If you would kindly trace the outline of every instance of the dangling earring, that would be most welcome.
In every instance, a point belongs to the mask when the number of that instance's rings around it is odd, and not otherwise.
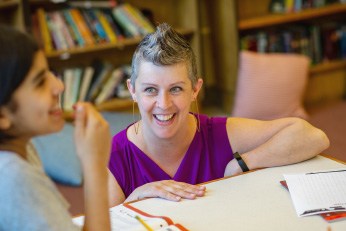
[[[195,104],[196,102],[197,115],[198,119],[196,119],[196,116],[195,119],[197,120],[196,123],[197,127],[197,131],[200,132],[200,124],[199,111],[197,99],[196,97]]]
[[[141,120],[141,116],[139,112],[139,119],[136,123],[135,120],[134,112],[135,110],[135,106],[134,106],[136,101],[134,99],[133,104],[133,118],[134,124],[133,125],[135,130],[136,136],[138,134],[139,126],[139,121]],[[137,123],[137,127],[136,129],[136,125]]]

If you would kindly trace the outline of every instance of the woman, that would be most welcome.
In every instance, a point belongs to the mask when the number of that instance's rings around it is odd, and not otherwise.
[[[38,157],[30,143],[30,139],[35,136],[58,132],[63,128],[64,122],[59,104],[59,95],[64,89],[64,84],[50,72],[43,52],[32,38],[27,35],[10,28],[2,27],[0,29],[0,189],[0,230],[80,230],[72,222],[68,209],[68,205],[51,180],[44,172]],[[85,207],[86,211],[85,230],[110,230],[110,225],[108,207],[107,182],[107,171],[106,167],[108,163],[111,139],[108,124],[90,104],[84,103],[76,103],[75,126],[74,138],[76,145],[76,152],[80,159],[83,171],[86,194]]]
[[[305,121],[297,118],[288,118],[271,121],[261,121],[239,118],[208,118],[207,116],[189,113],[190,105],[195,102],[203,82],[197,75],[195,55],[188,43],[167,24],[162,24],[157,27],[157,31],[146,36],[139,45],[133,57],[131,78],[127,83],[133,99],[138,105],[142,120],[131,125],[114,137],[109,167],[110,203],[113,205],[146,197],[159,197],[175,201],[185,198],[191,199],[204,195],[205,187],[194,185],[204,182],[258,168],[277,166],[295,163],[314,157],[329,146],[329,141],[325,134]],[[234,151],[238,152],[242,155],[234,157]]]

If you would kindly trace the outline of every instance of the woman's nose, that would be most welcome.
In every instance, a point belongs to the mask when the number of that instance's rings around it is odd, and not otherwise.
[[[63,82],[52,73],[50,73],[52,80],[52,90],[54,95],[58,95],[62,93],[64,91],[65,87]]]
[[[171,107],[172,103],[172,101],[169,95],[169,94],[164,93],[160,95],[159,96],[157,100],[156,105],[156,106],[163,109],[167,109],[167,108]]]

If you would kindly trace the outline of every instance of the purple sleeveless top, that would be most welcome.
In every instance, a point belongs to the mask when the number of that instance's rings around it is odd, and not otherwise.
[[[226,128],[226,122],[227,118],[213,117],[209,118],[204,115],[199,115],[200,121],[200,132],[196,131],[194,138],[173,179],[166,173],[153,161],[135,145],[127,139],[126,131],[128,127],[113,137],[112,148],[109,165],[109,169],[112,173],[125,194],[126,198],[138,187],[151,182],[165,180],[173,180],[193,184],[197,184],[209,181],[223,177],[226,166],[234,157],[228,138]]]

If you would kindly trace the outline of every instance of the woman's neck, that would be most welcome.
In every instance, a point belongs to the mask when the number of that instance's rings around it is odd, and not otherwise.
[[[151,157],[155,159],[159,159],[160,161],[167,162],[173,162],[181,160],[185,155],[195,135],[197,127],[196,123],[194,119],[194,115],[190,115],[186,126],[182,126],[182,128],[172,137],[168,139],[164,139],[153,136],[149,134],[145,134],[141,133],[141,137],[140,141],[146,153]]]
[[[25,159],[27,159],[27,155],[26,148],[27,144],[29,141],[29,139],[13,139],[9,140],[4,143],[0,143],[0,150],[5,151],[13,152],[18,154],[20,156]]]

